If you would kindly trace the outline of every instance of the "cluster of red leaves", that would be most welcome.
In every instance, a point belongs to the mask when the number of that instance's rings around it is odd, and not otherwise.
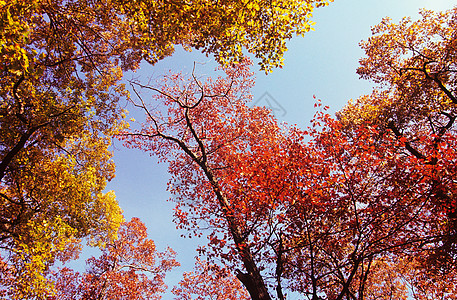
[[[54,273],[57,293],[55,297],[50,299],[68,300],[73,299],[129,299],[133,300],[142,299],[161,299],[161,294],[168,288],[163,281],[166,273],[180,264],[174,259],[175,253],[170,247],[164,252],[158,252],[153,241],[148,239],[145,225],[138,218],[134,218],[129,222],[123,223],[119,231],[119,239],[107,245],[99,258],[92,257],[88,261],[89,269],[83,275],[68,268],[63,268]]]
[[[169,186],[177,205],[175,211],[177,225],[199,235],[202,229],[208,229],[208,247],[200,251],[210,257],[217,257],[232,268],[242,268],[255,279],[255,271],[248,271],[252,263],[267,285],[280,290],[282,285],[307,295],[327,295],[328,299],[338,299],[350,295],[362,297],[368,286],[388,285],[384,280],[374,284],[369,268],[379,268],[386,257],[423,253],[426,245],[433,245],[438,234],[436,230],[448,210],[437,200],[436,177],[442,182],[447,175],[447,189],[455,171],[455,140],[451,135],[435,148],[421,150],[433,152],[439,164],[428,164],[426,160],[409,155],[405,149],[405,141],[390,132],[379,130],[377,125],[348,128],[341,122],[330,117],[321,106],[313,121],[314,127],[304,131],[292,126],[279,126],[266,109],[256,107],[249,108],[247,102],[250,98],[248,88],[253,85],[248,71],[249,61],[226,70],[228,76],[203,83],[193,77],[187,83],[181,75],[171,76],[154,98],[154,106],[160,100],[169,110],[164,117],[141,100],[136,105],[144,109],[149,117],[141,130],[121,136],[128,146],[141,148],[169,163],[173,177]],[[249,281],[243,281],[243,272],[239,277],[249,291]],[[434,137],[422,136],[423,141]]]

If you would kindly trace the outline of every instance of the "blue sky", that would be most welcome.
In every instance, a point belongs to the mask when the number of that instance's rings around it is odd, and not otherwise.
[[[410,16],[414,19],[418,17],[419,8],[438,10],[450,9],[456,2],[448,0],[336,0],[330,6],[316,10],[313,19],[316,23],[315,30],[301,38],[295,38],[288,42],[289,51],[285,54],[285,66],[266,76],[263,72],[257,72],[257,83],[253,90],[254,100],[265,103],[263,96],[266,92],[269,100],[273,100],[282,108],[278,116],[279,120],[305,127],[314,113],[314,94],[330,107],[333,112],[341,108],[348,100],[370,92],[372,83],[360,80],[355,72],[359,60],[364,54],[357,44],[371,35],[370,27],[379,23],[382,18],[388,16],[396,22],[403,16]],[[120,142],[114,141],[114,158],[116,165],[116,177],[108,186],[109,191],[113,189],[128,221],[132,217],[138,217],[146,224],[150,238],[154,240],[159,250],[169,246],[176,250],[182,267],[167,276],[167,283],[170,288],[179,281],[182,272],[189,271],[193,268],[196,245],[200,242],[196,239],[184,239],[179,236],[186,232],[176,230],[172,218],[173,203],[166,201],[170,196],[165,187],[169,177],[166,165],[157,163],[156,159],[140,151],[123,148]],[[151,67],[143,68],[132,76],[145,81],[149,78],[157,78],[169,70],[191,72],[194,61],[204,63],[198,71],[211,76],[211,71],[216,66],[213,59],[194,51],[190,53],[179,50],[172,56]],[[137,118],[139,113],[132,110],[129,116]],[[86,252],[81,258],[85,258],[93,252]],[[83,267],[83,261],[75,263]],[[167,299],[172,297],[168,294],[163,298]],[[200,243],[207,242],[203,238]]]

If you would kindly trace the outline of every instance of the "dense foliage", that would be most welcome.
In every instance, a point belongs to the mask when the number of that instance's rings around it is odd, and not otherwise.
[[[457,8],[438,13],[422,10],[420,20],[402,19],[397,25],[386,19],[373,28],[373,36],[361,44],[365,52],[358,74],[378,84],[372,93],[349,103],[333,118],[317,99],[312,127],[305,129],[279,124],[267,109],[249,106],[253,84],[250,60],[242,56],[244,49],[256,57],[265,72],[281,65],[287,39],[310,31],[312,9],[329,4],[327,0],[301,1],[170,1],[74,0],[68,1],[0,0],[0,298],[18,299],[159,299],[165,288],[164,275],[178,264],[172,249],[160,253],[147,237],[145,225],[135,218],[125,224],[113,191],[105,192],[106,183],[114,176],[114,166],[109,149],[111,136],[118,136],[127,146],[142,149],[168,163],[172,177],[169,187],[176,203],[175,220],[179,228],[188,230],[190,235],[207,236],[208,244],[201,247],[194,271],[185,273],[180,283],[172,291],[178,299],[221,297],[228,299],[285,299],[290,291],[311,299],[457,299],[457,180],[457,136],[455,121],[457,117]],[[132,82],[136,97],[131,98],[121,81],[124,72],[137,70],[143,61],[153,64],[174,52],[175,45],[215,55],[221,76],[203,79],[193,74],[188,78],[179,73],[167,76],[155,87]],[[101,257],[90,259],[85,273],[52,266],[78,257],[84,239],[101,248]],[[146,121],[136,130],[128,130],[119,101],[124,97],[146,113]],[[141,88],[154,92],[152,99],[141,98]]]
[[[114,177],[114,166],[109,149],[110,137],[125,126],[122,120],[124,112],[118,106],[119,99],[128,95],[121,81],[124,71],[137,70],[142,60],[152,64],[173,53],[175,44],[189,50],[197,48],[208,54],[214,54],[219,62],[226,63],[239,60],[244,48],[258,57],[262,68],[267,71],[281,64],[286,41],[296,34],[303,34],[311,29],[310,17],[314,8],[327,5],[327,0],[305,1],[193,1],[158,1],[16,0],[1,0],[0,5],[0,218],[1,275],[0,294],[18,299],[40,297],[53,292],[53,285],[45,277],[56,260],[64,261],[77,257],[81,239],[88,237],[92,245],[102,246],[116,238],[116,233],[123,218],[113,192],[104,192],[106,182]]]

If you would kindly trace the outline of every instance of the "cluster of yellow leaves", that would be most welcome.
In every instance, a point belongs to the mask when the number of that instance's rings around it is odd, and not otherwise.
[[[121,13],[131,18],[131,24],[135,29],[140,43],[149,45],[148,48],[164,50],[148,52],[143,48],[143,55],[148,61],[153,62],[172,52],[174,44],[180,44],[186,49],[197,48],[206,53],[214,53],[219,62],[226,64],[243,57],[243,48],[255,55],[260,61],[261,68],[268,72],[274,67],[282,65],[282,57],[287,48],[284,42],[296,35],[302,35],[310,30],[313,23],[310,19],[314,8],[327,5],[331,0],[298,1],[294,0],[264,1],[265,0],[245,1],[222,0],[218,1],[201,0],[191,1],[168,1],[160,2],[149,0],[123,1],[116,1]]]
[[[122,75],[119,67],[112,61],[105,43],[97,47],[94,35],[86,34],[92,31],[98,17],[94,14],[85,15],[83,4],[55,1],[15,1],[0,2],[0,137],[1,176],[0,207],[0,240],[2,248],[2,275],[0,293],[12,299],[36,298],[40,300],[53,292],[53,285],[45,276],[56,260],[64,261],[78,257],[81,239],[87,237],[92,245],[101,246],[116,238],[117,230],[123,218],[113,192],[103,193],[107,181],[114,177],[114,167],[109,149],[111,139],[104,137],[115,133],[123,124],[118,121],[122,112],[117,108],[117,99],[125,93],[122,86],[116,84]]]
[[[82,274],[67,268],[63,268],[53,274],[56,284],[57,291],[55,297],[47,299],[101,299],[113,300],[162,299],[161,294],[165,292],[167,287],[164,282],[165,274],[180,264],[175,259],[176,253],[169,247],[163,252],[159,252],[156,248],[154,241],[147,239],[146,226],[136,217],[129,222],[122,223],[119,232],[119,239],[107,244],[99,258],[92,257],[87,261],[88,265],[87,271]]]
[[[114,167],[109,150],[110,141],[102,136],[117,131],[119,111],[115,107],[117,97],[111,97],[111,86],[122,76],[111,63],[97,65],[107,73],[89,69],[82,75],[77,74],[73,51],[77,52],[71,38],[59,35],[59,26],[53,27],[47,20],[42,11],[48,9],[48,19],[52,18],[50,3],[39,1],[9,1],[0,3],[0,96],[2,100],[0,107],[0,118],[2,182],[0,203],[1,209],[0,236],[3,250],[2,257],[4,273],[1,279],[2,293],[13,299],[40,298],[52,292],[54,286],[44,277],[50,266],[58,259],[63,261],[77,257],[81,238],[90,237],[92,245],[102,245],[116,237],[117,228],[123,219],[113,192],[103,193],[107,181],[114,176]],[[62,38],[57,44],[51,40]]]
[[[29,5],[29,7],[38,5],[38,1],[26,3],[19,1],[15,1],[7,3],[4,1],[0,1],[0,10],[1,14],[0,19],[2,31],[0,34],[0,55],[2,63],[2,68],[8,68],[13,74],[20,75],[25,70],[29,69],[29,57],[25,47],[27,43],[31,32],[30,25],[25,21],[14,16],[22,15]]]
[[[19,299],[42,296],[52,292],[54,286],[44,277],[56,259],[64,261],[78,257],[80,239],[88,236],[92,245],[101,246],[117,237],[117,230],[123,219],[121,210],[118,205],[113,192],[102,193],[106,185],[106,179],[113,176],[114,168],[110,155],[103,140],[89,140],[84,136],[72,143],[67,140],[66,150],[75,155],[63,153],[53,155],[49,150],[46,157],[39,157],[38,161],[33,161],[38,158],[25,151],[18,156],[25,166],[22,171],[15,173],[14,181],[18,186],[3,187],[1,204],[2,209],[1,220],[9,220],[2,228],[1,237],[5,239],[2,244],[9,253],[4,260],[8,265],[8,277],[2,286],[9,286],[8,293],[12,299]],[[80,147],[84,152],[76,152]]]

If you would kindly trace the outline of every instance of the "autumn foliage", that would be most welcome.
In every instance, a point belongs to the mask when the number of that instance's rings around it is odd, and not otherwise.
[[[92,257],[87,261],[88,269],[83,275],[66,268],[61,269],[54,273],[57,293],[52,299],[129,299],[133,300],[142,299],[161,299],[161,295],[167,287],[163,281],[166,273],[179,265],[174,258],[176,253],[170,248],[163,252],[158,252],[154,242],[148,238],[145,225],[138,218],[134,218],[130,221],[122,224],[119,230],[119,239],[107,245],[99,258]]]
[[[457,227],[456,175],[456,132],[455,125],[457,100],[456,89],[456,36],[457,8],[444,12],[421,11],[421,18],[413,22],[408,17],[396,24],[387,19],[373,28],[373,37],[361,44],[366,53],[366,57],[362,59],[358,73],[364,78],[372,80],[379,84],[372,95],[362,97],[355,102],[347,105],[339,114],[339,119],[348,127],[352,127],[354,123],[374,124],[383,132],[388,132],[400,142],[406,158],[415,162],[414,168],[420,171],[429,184],[427,201],[433,207],[432,214],[438,218],[432,229],[436,239],[427,247],[429,266],[445,272],[455,268]]]
[[[302,130],[293,126],[279,125],[266,109],[248,106],[252,82],[248,60],[224,69],[225,76],[204,80],[195,76],[171,75],[156,87],[136,85],[157,92],[150,103],[139,97],[133,104],[145,111],[147,119],[138,131],[122,133],[125,144],[157,155],[170,166],[169,171],[173,176],[169,186],[176,202],[175,217],[178,226],[198,235],[202,234],[201,228],[207,228],[208,245],[198,250],[210,259],[219,260],[234,271],[253,299],[285,298],[286,291],[295,291],[311,299],[406,299],[411,293],[417,299],[440,296],[453,300],[455,276],[455,200],[453,196],[456,159],[453,92],[454,69],[452,39],[439,42],[439,37],[454,36],[455,10],[436,15],[423,10],[424,18],[408,28],[408,19],[396,26],[385,21],[374,29],[374,36],[362,46],[367,50],[368,59],[363,59],[359,72],[365,76],[386,76],[376,78],[385,88],[361,99],[339,112],[338,119],[332,118],[318,100],[316,106],[318,110],[310,128]],[[436,61],[418,50],[431,48],[436,42],[440,57],[447,60],[435,70]],[[421,104],[428,101],[428,94],[439,100],[435,108]],[[396,41],[410,32],[412,36],[403,43]],[[160,102],[165,110],[152,109]],[[409,48],[413,57],[409,61],[406,53]],[[427,39],[431,30],[437,37]],[[380,78],[395,78],[384,83]],[[430,59],[420,64],[420,58]]]
[[[457,8],[439,13],[422,10],[420,20],[402,19],[397,25],[387,18],[373,28],[373,36],[360,44],[366,53],[357,74],[378,84],[372,93],[351,102],[332,118],[320,100],[315,100],[316,113],[308,129],[278,123],[267,108],[251,107],[252,61],[242,56],[243,49],[255,55],[266,72],[281,64],[287,39],[311,31],[313,8],[327,5],[329,1],[197,1],[191,2],[123,1],[35,1],[0,0],[0,251],[0,297],[20,299],[160,299],[165,290],[164,275],[179,265],[171,248],[159,253],[153,241],[148,239],[145,225],[135,218],[125,223],[113,192],[105,192],[106,183],[115,175],[109,147],[112,135],[124,141],[125,146],[144,150],[169,165],[169,188],[175,202],[174,218],[178,228],[186,230],[190,236],[207,236],[208,243],[199,247],[194,271],[186,273],[172,292],[179,299],[286,299],[292,292],[308,299],[456,299],[457,291],[457,189],[456,74]],[[166,76],[153,87],[132,81],[131,96],[121,81],[124,71],[135,71],[143,60],[151,64],[172,54],[176,45],[214,55],[221,66],[213,78],[198,77],[196,69],[188,76],[179,73]],[[63,263],[78,257],[83,239],[102,250],[101,257],[88,259],[88,269],[82,274],[66,267],[55,269],[57,260]],[[146,121],[129,129],[123,120],[125,113],[117,104],[124,97],[146,114]],[[142,89],[153,94],[150,100],[142,97]]]
[[[125,114],[118,104],[120,99],[129,96],[121,80],[124,72],[137,70],[141,62],[153,64],[174,52],[174,46],[179,45],[188,50],[196,48],[226,64],[240,59],[244,49],[259,58],[261,68],[269,70],[282,64],[286,41],[296,34],[302,35],[311,29],[310,17],[314,8],[327,5],[326,0],[306,1],[217,1],[198,1],[190,3],[167,1],[108,1],[0,0],[0,233],[1,295],[19,299],[39,297],[53,292],[53,283],[46,279],[50,268],[58,261],[64,262],[77,257],[83,239],[88,240],[90,245],[102,247],[116,239],[116,233],[123,218],[113,191],[105,191],[106,183],[114,177],[114,165],[109,148],[110,138],[126,125],[122,122]]]
[[[241,283],[233,274],[230,270],[210,262],[201,260],[197,257],[196,259],[195,268],[192,272],[187,272],[183,274],[183,278],[179,283],[179,285],[174,287],[172,291],[176,300],[189,300],[193,299],[197,300],[212,299],[243,300],[249,299],[247,291],[243,287]]]

